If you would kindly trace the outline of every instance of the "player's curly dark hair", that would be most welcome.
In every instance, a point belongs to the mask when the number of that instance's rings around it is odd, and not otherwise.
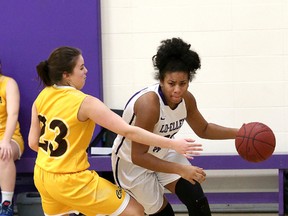
[[[175,71],[187,72],[189,81],[191,81],[196,73],[196,70],[200,68],[201,66],[200,58],[196,52],[190,49],[191,44],[188,44],[179,38],[173,38],[171,39],[163,40],[158,48],[157,54],[152,57],[153,65],[156,70],[155,75],[155,79],[159,80],[163,80],[167,72],[177,72]]]

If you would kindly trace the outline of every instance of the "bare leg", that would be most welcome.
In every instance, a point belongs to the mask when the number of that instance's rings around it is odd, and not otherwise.
[[[12,145],[13,157],[8,160],[1,160],[0,158],[0,171],[1,169],[0,176],[0,187],[2,191],[10,192],[14,192],[16,179],[16,170],[15,161],[19,156],[19,150],[17,144],[12,141],[11,144]]]
[[[170,183],[166,185],[165,184],[165,188],[169,190],[171,193],[175,193],[175,188],[178,181],[178,179],[176,180],[175,181]]]
[[[133,198],[131,196],[128,204],[124,211],[118,216],[144,216],[144,208]]]

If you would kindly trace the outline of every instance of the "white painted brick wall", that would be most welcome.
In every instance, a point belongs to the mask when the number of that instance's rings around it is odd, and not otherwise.
[[[156,52],[161,40],[173,37],[180,37],[191,44],[193,49],[199,53],[202,61],[202,66],[189,88],[197,99],[199,108],[207,120],[233,127],[240,127],[243,122],[261,121],[267,124],[275,131],[277,142],[276,151],[288,151],[288,128],[287,124],[288,92],[288,0],[206,0],[202,1],[186,0],[102,0],[102,32],[104,101],[111,108],[122,108],[130,96],[136,91],[148,85],[156,82],[153,78],[153,70],[151,58]],[[206,152],[221,151],[235,152],[234,143],[230,141],[224,141],[231,144],[219,147],[223,141],[210,141],[202,140]],[[185,127],[178,136],[194,136],[190,129]]]
[[[131,95],[136,91],[148,85],[156,82],[153,78],[153,69],[151,59],[159,45],[161,40],[173,37],[180,37],[191,44],[192,48],[201,56],[202,66],[189,88],[197,100],[199,109],[208,121],[239,128],[243,122],[260,121],[270,126],[275,131],[277,142],[276,152],[288,151],[288,0],[162,0],[101,0],[102,20],[103,71],[104,101],[110,108],[122,109]],[[233,140],[223,141],[200,140],[186,125],[178,136],[187,137],[193,137],[204,145],[205,152],[236,152]],[[259,186],[259,181],[264,174],[260,172],[258,177],[253,176],[254,181],[242,187],[242,189],[255,190],[259,187],[268,187],[267,190],[274,190],[278,187],[276,178],[268,178],[269,184]],[[219,186],[213,188],[214,180],[210,179],[203,187],[209,190],[214,190]],[[233,176],[240,171],[226,172],[221,181],[225,186],[225,180],[227,176]],[[242,171],[243,175],[250,175],[248,171]],[[270,175],[277,175],[273,170]],[[216,177],[222,176],[217,172]],[[226,180],[228,184],[230,180]]]

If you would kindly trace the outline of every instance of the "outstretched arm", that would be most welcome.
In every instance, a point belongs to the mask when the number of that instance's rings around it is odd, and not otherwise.
[[[139,127],[129,125],[118,115],[112,111],[104,104],[98,99],[91,96],[87,96],[84,100],[79,111],[78,116],[78,120],[85,120],[89,118],[98,124],[116,133],[128,138],[128,139],[136,141],[143,144],[165,148],[169,148],[175,150],[181,154],[193,154],[199,147],[192,143],[194,141],[191,139],[170,139],[154,134],[143,129]]]

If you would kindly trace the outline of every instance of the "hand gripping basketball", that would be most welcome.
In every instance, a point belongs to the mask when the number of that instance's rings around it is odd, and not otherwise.
[[[240,156],[244,159],[251,162],[260,162],[265,160],[269,158],[273,153],[275,148],[276,142],[275,136],[272,130],[266,125],[262,123],[258,122],[249,122],[251,123],[243,124],[236,136],[235,143],[236,149]]]

